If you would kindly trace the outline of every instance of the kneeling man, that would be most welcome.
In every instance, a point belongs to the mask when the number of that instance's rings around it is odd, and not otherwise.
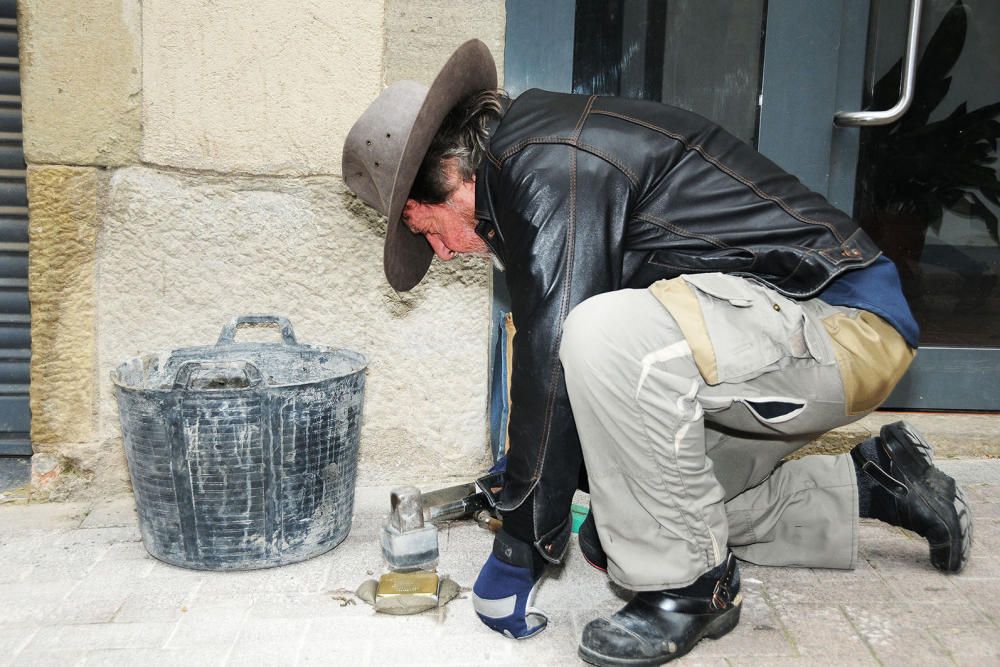
[[[351,129],[344,149],[343,176],[356,195],[389,218],[383,263],[390,285],[403,292],[421,281],[434,254],[444,262],[461,253],[489,254],[506,273],[515,327],[506,481],[502,494],[503,527],[474,587],[474,606],[486,626],[513,638],[531,637],[548,622],[531,600],[546,563],[560,563],[570,537],[570,503],[579,482],[589,482],[592,510],[579,534],[584,556],[636,596],[613,616],[590,621],[582,633],[580,655],[600,665],[658,664],[687,653],[702,637],[720,637],[737,625],[741,604],[738,559],[765,565],[852,568],[857,560],[857,516],[874,517],[924,535],[935,567],[957,573],[970,557],[971,519],[960,488],[933,465],[930,446],[906,423],[893,424],[846,455],[783,459],[821,434],[867,415],[887,397],[914,357],[919,331],[901,291],[896,269],[852,219],[751,148],[700,116],[654,102],[529,90],[512,102],[497,88],[494,61],[481,41],[460,46],[429,88],[410,81],[390,85]]]

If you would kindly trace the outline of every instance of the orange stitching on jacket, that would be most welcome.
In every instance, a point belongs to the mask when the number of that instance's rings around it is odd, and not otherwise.
[[[549,136],[536,136],[523,139],[510,147],[499,156],[501,164],[528,145],[534,143],[551,143],[575,145],[575,140],[569,137]]]
[[[603,159],[621,171],[629,180],[633,186],[638,187],[639,180],[637,176],[632,172],[622,163],[601,149],[589,144],[578,142],[577,147],[584,151],[589,152]]]
[[[779,280],[767,281],[771,284],[775,286],[779,285],[791,279],[805,263],[806,255],[801,255],[799,261],[796,265],[795,268],[784,277]]]
[[[596,94],[589,97],[589,98],[582,114],[578,122],[573,135],[574,140],[578,140],[582,132],[583,126],[591,111],[593,105],[597,98]]]
[[[809,218],[796,211],[780,197],[764,192],[757,184],[725,165],[698,144],[691,144],[681,135],[674,133],[642,120],[614,112],[599,109],[592,112],[592,113],[616,117],[626,121],[634,123],[665,135],[681,143],[689,150],[694,150],[704,159],[743,184],[748,187],[763,199],[774,202],[788,214],[804,223],[825,226],[842,244],[844,240],[837,229],[829,222]]]
[[[555,362],[550,375],[546,409],[540,451],[536,462],[535,475],[540,475],[551,432],[551,423],[556,397],[558,382],[558,376],[561,371],[561,365],[558,360],[558,353],[562,335],[562,324],[565,320],[571,293],[571,280],[574,261],[576,210],[576,150],[570,153],[570,212],[566,243],[566,266],[559,313],[559,330],[554,339]]]
[[[491,150],[488,147],[486,151],[486,156],[489,161],[495,166],[499,169],[502,168],[502,164],[493,154]]]
[[[721,248],[729,248],[730,246],[721,240],[709,235],[698,233],[683,229],[665,220],[660,219],[646,213],[637,213],[632,217],[660,226],[681,236],[700,239]]]
[[[563,137],[534,137],[520,141],[506,150],[501,157],[501,163],[498,167],[502,168],[503,164],[515,154],[532,144],[556,144],[573,146],[590,153],[603,159],[623,173],[633,186],[638,186],[638,178],[622,164],[612,157],[601,150],[588,144],[578,143],[571,138]]]

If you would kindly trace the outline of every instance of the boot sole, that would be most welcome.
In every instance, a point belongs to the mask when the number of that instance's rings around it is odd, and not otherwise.
[[[660,665],[686,655],[704,638],[713,639],[719,639],[734,629],[739,624],[742,603],[740,598],[732,608],[724,612],[714,619],[699,632],[696,639],[685,647],[679,647],[675,653],[668,653],[658,657],[630,659],[604,655],[580,645],[578,649],[578,654],[585,662],[602,667],[636,667]]]
[[[903,422],[904,426],[892,428],[912,445],[914,453],[918,455],[928,467],[951,480],[955,485],[955,494],[948,508],[947,501],[937,503],[935,499],[924,498],[924,502],[935,510],[943,523],[950,524],[944,515],[954,511],[958,525],[958,535],[950,534],[950,540],[946,543],[930,546],[930,558],[934,567],[942,571],[956,573],[961,572],[967,563],[970,555],[973,535],[973,518],[964,491],[954,479],[940,471],[933,463],[933,447],[917,432]]]
[[[932,564],[940,570],[948,572],[958,573],[963,570],[969,559],[973,535],[973,519],[963,490],[956,484],[956,494],[953,504],[959,523],[959,535],[953,538],[950,544],[944,545],[932,546],[930,550]]]

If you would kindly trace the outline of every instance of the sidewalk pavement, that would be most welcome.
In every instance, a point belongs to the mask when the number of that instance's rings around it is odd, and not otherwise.
[[[550,615],[549,628],[536,638],[517,643],[487,630],[475,617],[467,591],[444,608],[413,617],[379,615],[352,594],[359,584],[383,571],[377,536],[388,501],[387,488],[359,488],[354,523],[350,537],[333,551],[303,563],[254,572],[210,573],[180,569],[152,559],[141,546],[131,495],[92,504],[0,504],[0,665],[328,665],[574,665],[581,628],[593,617],[619,609],[625,595],[581,558],[574,538],[565,568],[553,571],[541,587],[536,604]],[[677,665],[1000,665],[1000,460],[942,460],[939,465],[966,486],[976,521],[972,562],[961,576],[945,576],[930,567],[926,542],[912,534],[870,520],[862,523],[859,567],[851,572],[742,566],[744,605],[739,628],[718,641],[705,640]],[[442,527],[440,572],[470,588],[489,550],[491,534],[468,521]]]

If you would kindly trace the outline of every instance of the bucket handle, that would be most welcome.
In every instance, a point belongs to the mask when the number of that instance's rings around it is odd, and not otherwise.
[[[235,343],[235,337],[238,329],[246,327],[258,327],[265,326],[279,329],[282,338],[282,342],[286,345],[298,345],[290,320],[283,316],[272,314],[249,314],[235,317],[223,326],[216,345],[229,345]]]
[[[254,388],[263,382],[263,375],[257,366],[250,362],[241,360],[236,362],[226,361],[187,361],[181,364],[175,376],[173,384],[173,389],[191,389],[192,378],[195,371],[231,368],[234,363],[242,363],[244,376],[248,384],[244,387],[223,386],[217,389],[240,390]]]

